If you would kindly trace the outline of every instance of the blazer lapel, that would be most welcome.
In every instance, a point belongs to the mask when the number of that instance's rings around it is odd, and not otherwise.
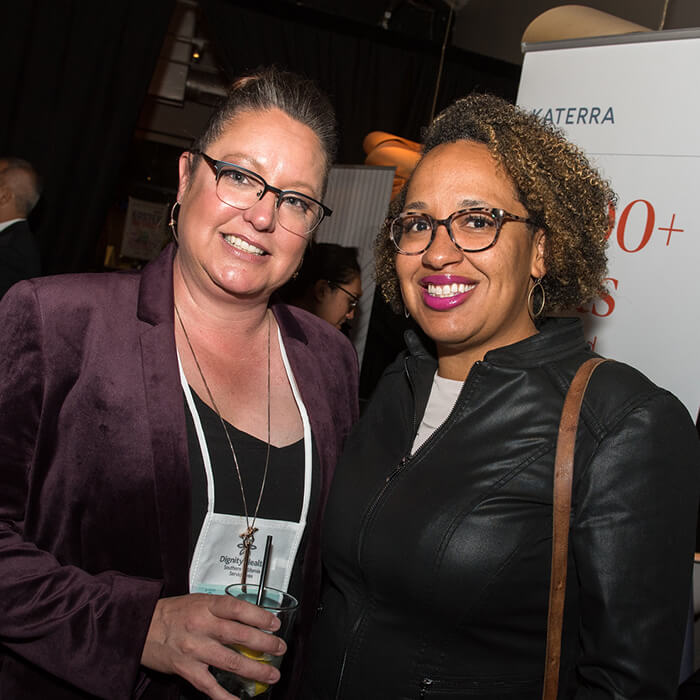
[[[153,262],[144,269],[139,292],[138,316],[145,326],[140,338],[143,368],[143,377],[147,406],[147,417],[151,434],[154,476],[165,586],[164,595],[183,594],[188,590],[188,560],[191,512],[191,488],[184,408],[174,339],[172,265],[175,248],[171,245]]]

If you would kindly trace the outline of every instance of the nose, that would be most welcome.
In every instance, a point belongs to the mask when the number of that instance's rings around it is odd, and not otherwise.
[[[462,251],[457,248],[450,238],[447,228],[444,224],[439,224],[432,243],[422,256],[422,261],[424,266],[436,269],[441,269],[450,264],[461,262],[463,255]]]
[[[276,209],[277,197],[275,193],[268,191],[254,205],[243,211],[243,218],[254,226],[258,231],[270,231],[274,229],[276,221]]]

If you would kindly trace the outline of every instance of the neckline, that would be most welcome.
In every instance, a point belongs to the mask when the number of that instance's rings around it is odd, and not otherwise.
[[[267,449],[267,443],[259,438],[251,434],[241,430],[231,423],[222,417],[228,429],[235,433],[237,438],[248,441],[248,444],[253,444],[257,447],[261,445],[261,449]],[[215,411],[201,398],[191,385],[189,384],[197,409],[202,416],[202,408],[207,416],[207,424],[211,421],[219,422],[219,418]],[[304,438],[300,437],[297,441],[281,446],[270,445],[271,449],[277,451],[293,448],[303,443]]]
[[[484,357],[484,361],[494,365],[512,367],[535,367],[544,365],[573,352],[590,350],[584,336],[582,320],[577,317],[548,317],[538,327],[539,332],[518,342],[489,351]],[[419,336],[414,331],[407,331],[406,338],[409,353],[418,360],[426,360],[432,363],[437,363],[437,359],[426,347]]]

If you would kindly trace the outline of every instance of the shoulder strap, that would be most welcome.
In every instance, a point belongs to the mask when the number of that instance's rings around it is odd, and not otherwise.
[[[555,459],[554,476],[552,558],[547,627],[546,660],[542,700],[556,700],[558,688],[563,617],[567,572],[568,540],[571,504],[574,452],[579,416],[584,394],[591,376],[596,367],[607,360],[601,358],[591,358],[582,364],[573,379],[564,402],[558,435]]]

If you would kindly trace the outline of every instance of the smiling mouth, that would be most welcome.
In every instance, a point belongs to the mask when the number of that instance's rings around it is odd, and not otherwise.
[[[247,253],[262,256],[268,254],[263,250],[234,235],[223,235],[224,240],[230,245],[235,248]]]
[[[469,291],[475,288],[476,284],[453,283],[443,285],[427,284],[427,293],[431,296],[441,298],[449,298]]]

